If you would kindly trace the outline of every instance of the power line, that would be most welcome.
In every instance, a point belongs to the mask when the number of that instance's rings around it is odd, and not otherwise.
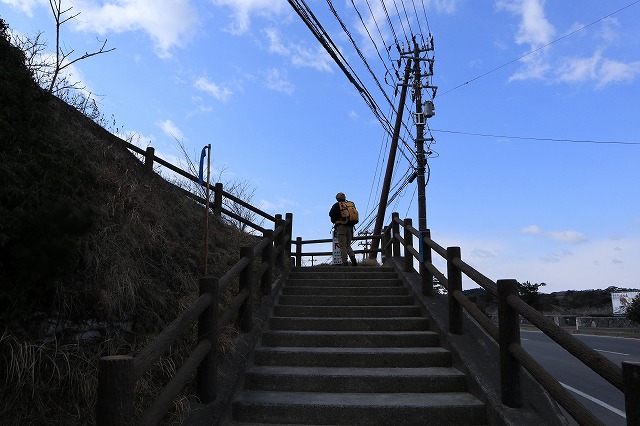
[[[471,133],[447,130],[429,129],[434,132],[456,134],[472,136],[498,138],[513,139],[524,140],[545,141],[558,142],[592,144],[606,144],[629,145],[640,145],[640,142],[626,141],[614,141],[592,140],[561,139],[551,138],[524,137],[520,136],[495,135],[489,134]]]
[[[486,76],[507,66],[541,50],[559,41],[569,37],[591,26],[628,8],[640,3],[640,0],[636,1],[592,22],[558,38],[544,45],[516,58],[485,73],[478,76],[440,94],[440,96],[444,95]]]

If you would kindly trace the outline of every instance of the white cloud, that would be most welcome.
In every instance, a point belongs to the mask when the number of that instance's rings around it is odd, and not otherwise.
[[[294,92],[295,88],[293,84],[289,82],[286,78],[286,74],[281,72],[274,68],[265,71],[265,78],[266,86],[270,89],[276,91],[282,92],[290,95]]]
[[[552,24],[546,19],[544,11],[544,0],[519,0],[511,1],[501,0],[496,2],[496,7],[500,10],[505,10],[521,18],[518,31],[515,37],[516,44],[522,45],[526,45],[531,52],[546,45],[552,41],[556,33],[556,31]],[[523,57],[520,61],[524,64],[524,68],[510,77],[510,81],[530,79],[542,79],[550,68],[547,63],[544,49]]]
[[[601,89],[609,85],[616,83],[626,83],[631,82],[640,75],[640,61],[625,63],[605,58],[600,51],[596,51],[593,56],[585,58],[568,58],[563,65],[559,67],[558,74],[558,80],[568,82],[595,82],[595,89]]]
[[[285,46],[281,40],[280,34],[277,29],[273,28],[267,28],[263,31],[267,36],[268,42],[269,40],[269,45],[268,49],[270,53],[275,53],[286,56],[290,54],[290,50]]]
[[[598,82],[595,88],[602,88],[612,83],[625,82],[630,82],[640,75],[640,61],[628,63],[619,62],[614,60],[604,60],[600,68]]]
[[[259,208],[264,211],[282,211],[288,207],[298,205],[298,203],[292,200],[284,198],[278,198],[273,202],[265,200],[260,200],[259,204]]]
[[[588,238],[583,234],[577,231],[570,230],[560,231],[544,231],[536,225],[530,225],[520,230],[521,233],[540,236],[557,241],[565,243],[573,244],[577,244],[582,243],[588,241]]]
[[[177,46],[183,46],[190,39],[198,25],[198,15],[195,9],[188,0],[113,0],[109,3],[99,2],[95,0],[76,0],[73,6],[73,13],[81,12],[80,18],[74,21],[77,28],[84,31],[93,31],[100,34],[119,33],[134,31],[144,31],[151,38],[159,55],[164,56],[170,56],[170,49]]]
[[[194,86],[199,89],[207,93],[217,99],[224,102],[228,100],[232,94],[232,91],[227,87],[222,86],[210,81],[206,77],[201,77],[195,82]]]
[[[499,1],[495,4],[499,10],[506,10],[516,15],[520,16],[521,20],[518,32],[515,40],[517,44],[526,44],[532,49],[538,48],[552,41],[555,34],[555,29],[545,17],[544,8],[544,0],[518,0],[514,1]]]
[[[429,7],[433,6],[437,12],[444,13],[448,14],[453,13],[457,10],[459,0],[428,0],[425,4]]]
[[[33,9],[38,6],[42,6],[46,5],[48,8],[48,4],[47,0],[0,0],[3,3],[20,10],[25,13],[30,17],[34,16],[33,15]]]
[[[272,16],[276,16],[289,11],[289,7],[288,3],[284,1],[262,0],[211,0],[212,4],[216,6],[226,6],[232,10],[230,15],[231,21],[226,30],[234,34],[242,34],[248,31],[251,23],[251,15]]]
[[[589,58],[567,58],[565,63],[560,68],[558,72],[560,81],[576,82],[595,79],[597,74],[596,69],[598,63],[602,60],[602,56],[600,52],[595,52],[593,56]]]
[[[602,20],[602,26],[598,34],[599,38],[608,43],[610,43],[618,39],[618,34],[616,30],[619,26],[618,20],[614,17],[608,17]]]
[[[166,135],[176,139],[179,141],[184,141],[185,139],[183,132],[169,119],[156,123],[162,130]]]
[[[459,246],[462,250],[462,260],[493,281],[513,278],[520,282],[527,281],[535,283],[546,282],[547,286],[542,290],[546,293],[558,291],[604,288],[613,285],[632,288],[640,288],[640,264],[636,260],[640,247],[640,238],[636,236],[627,236],[623,238],[591,240],[574,246],[569,250],[560,247],[550,239],[545,238],[536,243],[526,242],[519,238],[512,238],[508,236],[475,238],[466,235],[457,237],[440,236],[436,240],[442,247]],[[446,272],[446,264],[439,255],[433,254],[434,263],[440,271]],[[532,225],[524,229],[531,233],[542,232],[539,227]],[[469,288],[477,286],[468,278],[464,277],[464,287]]]
[[[269,44],[269,52],[288,57],[292,64],[298,67],[306,67],[313,68],[319,71],[331,71],[331,64],[334,62],[322,46],[318,46],[312,49],[307,47],[302,43],[295,43],[288,41],[283,41],[278,30],[274,28],[268,28],[264,30]]]
[[[268,48],[269,52],[288,57],[293,65],[300,67],[309,67],[321,71],[332,71],[331,65],[333,61],[329,55],[321,45],[314,48],[309,48],[301,43],[295,43],[287,41],[283,41],[279,31],[274,28],[269,28],[264,30],[269,44]]]

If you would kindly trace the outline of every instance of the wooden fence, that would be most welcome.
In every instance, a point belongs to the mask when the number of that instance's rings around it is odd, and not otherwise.
[[[186,385],[192,375],[196,373],[196,395],[202,404],[208,404],[216,400],[217,372],[217,338],[220,331],[236,320],[242,332],[250,331],[253,323],[251,302],[254,291],[258,291],[263,295],[270,294],[272,286],[274,266],[282,270],[287,267],[291,253],[292,214],[272,216],[223,191],[221,183],[214,186],[213,213],[218,216],[223,213],[261,232],[263,237],[253,247],[241,247],[239,260],[222,277],[204,277],[199,280],[199,298],[184,311],[135,356],[121,355],[100,357],[99,366],[96,411],[96,422],[97,426],[114,425],[131,425],[135,422],[133,410],[135,384],[160,358],[178,338],[184,335],[196,320],[198,340],[190,355],[137,423],[144,425],[158,425],[182,388]],[[274,222],[274,229],[267,229],[223,208],[223,196],[267,220]],[[153,147],[145,151],[125,142],[128,148],[145,156],[145,166],[152,171],[154,161],[197,183],[197,178],[153,155]],[[218,312],[219,295],[228,290],[237,277],[239,283],[238,292],[224,312]],[[205,200],[185,190],[186,194],[204,204]]]
[[[519,317],[522,316],[589,368],[624,393],[627,425],[640,425],[640,362],[623,362],[620,367],[561,328],[523,301],[518,295],[518,282],[512,279],[499,280],[495,283],[463,261],[459,247],[444,248],[431,239],[430,230],[421,233],[412,226],[411,219],[402,220],[394,212],[391,224],[384,229],[382,248],[384,257],[404,256],[405,271],[413,271],[414,258],[419,262],[422,276],[422,291],[424,296],[433,295],[433,276],[447,289],[449,310],[448,332],[459,335],[464,333],[463,324],[463,310],[467,311],[486,332],[499,344],[500,354],[501,399],[506,406],[516,408],[522,406],[522,392],[520,384],[520,371],[523,366],[580,425],[600,425],[604,424],[577,400],[520,345]],[[472,302],[462,293],[462,273],[497,298],[499,322],[497,326]],[[432,264],[433,251],[447,262],[446,276]],[[417,239],[418,249],[413,244]]]
[[[500,280],[494,282],[461,260],[460,247],[444,248],[431,239],[429,230],[421,232],[414,228],[410,218],[401,220],[398,213],[392,213],[392,222],[383,229],[381,250],[383,260],[401,256],[405,272],[414,272],[414,263],[418,262],[422,288],[422,295],[428,297],[434,294],[434,277],[447,290],[449,319],[447,332],[458,335],[464,334],[463,315],[464,310],[499,344],[501,397],[503,404],[515,408],[522,407],[522,393],[520,381],[520,371],[523,366],[557,402],[581,425],[604,425],[601,421],[588,410],[576,399],[521,346],[519,320],[521,315],[589,368],[624,393],[627,425],[640,425],[640,362],[624,362],[621,368],[558,326],[522,300],[518,295],[518,282],[512,279]],[[470,300],[462,292],[462,280],[463,274],[498,299],[499,322],[497,326]],[[308,244],[329,242],[333,240],[304,240],[297,238],[295,242],[296,265],[300,265],[301,257],[312,255],[330,255],[332,252],[302,252],[302,247]],[[446,275],[434,266],[432,258],[434,252],[447,262]],[[381,238],[379,236],[368,236],[357,239]]]
[[[302,257],[325,256],[330,256],[334,253],[331,251],[304,252],[302,248],[306,245],[315,244],[321,244],[332,243],[333,239],[304,240],[300,237],[297,237],[293,243],[295,246],[294,257],[295,255],[295,265],[299,267],[302,266]],[[365,236],[353,237],[351,241],[361,241],[370,240],[373,238],[379,238],[382,236],[369,235]],[[371,250],[354,250],[355,254],[371,253]],[[377,253],[381,252],[381,249],[374,251]]]

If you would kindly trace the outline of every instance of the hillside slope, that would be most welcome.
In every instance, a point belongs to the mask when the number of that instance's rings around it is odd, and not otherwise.
[[[6,24],[0,19],[0,183],[0,327],[0,375],[6,378],[0,386],[0,416],[5,424],[84,424],[92,421],[98,358],[102,355],[135,353],[160,329],[170,322],[197,293],[197,281],[202,273],[204,210],[157,174],[146,172],[140,161],[122,145],[121,141],[69,106],[39,89],[25,65],[21,52],[8,43]],[[209,259],[210,275],[220,275],[238,260],[239,246],[245,245],[251,237],[224,223],[211,221]],[[138,385],[141,404],[150,390],[160,387],[182,356],[181,347],[178,343],[162,364]]]

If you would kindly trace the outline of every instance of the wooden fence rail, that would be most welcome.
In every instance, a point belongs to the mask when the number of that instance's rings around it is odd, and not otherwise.
[[[412,227],[410,219],[400,220],[398,214],[394,212],[391,224],[383,231],[383,251],[386,256],[405,256],[405,270],[416,260],[419,262],[421,271],[425,270],[437,278],[440,284],[447,289],[449,304],[449,333],[463,334],[463,310],[467,311],[500,346],[502,402],[509,407],[519,407],[522,403],[522,393],[519,381],[521,367],[525,368],[580,425],[598,425],[603,423],[565,390],[563,386],[532,358],[520,344],[519,329],[519,316],[523,317],[588,367],[624,393],[627,425],[640,425],[640,362],[623,362],[622,368],[568,333],[523,301],[518,295],[516,280],[500,280],[494,282],[461,260],[460,247],[449,247],[445,249],[432,240],[429,233],[422,235]],[[462,292],[462,273],[498,298],[499,323],[497,328]],[[447,275],[442,273],[431,263],[431,252],[438,254],[447,261]],[[429,296],[431,288],[423,279],[423,295]],[[418,252],[414,247],[414,237],[421,248]],[[400,227],[404,227],[404,236],[400,235]],[[423,257],[422,263],[419,254]]]
[[[196,373],[198,400],[205,405],[216,399],[217,337],[224,328],[237,319],[241,332],[249,332],[253,325],[252,310],[252,293],[257,290],[264,296],[271,291],[273,265],[285,266],[284,257],[290,256],[292,215],[287,213],[287,220],[282,220],[280,215],[276,216],[276,229],[266,231],[262,239],[252,247],[241,247],[240,258],[223,276],[217,278],[207,277],[200,279],[200,296],[135,356],[108,356],[100,358],[99,367],[98,396],[95,421],[98,426],[111,425],[133,425],[134,384],[152,367],[177,339],[184,335],[194,322],[198,322],[198,342],[191,354],[150,407],[139,420],[140,425],[155,425],[159,423],[181,390],[192,376]],[[218,312],[219,295],[228,290],[237,277],[239,285],[238,292],[224,312]],[[254,268],[255,258],[261,259],[260,268]]]
[[[303,246],[311,244],[321,244],[332,243],[334,239],[326,239],[304,240],[300,237],[297,237],[293,243],[295,246],[295,266],[302,266],[302,257],[321,256],[330,256],[334,253],[330,251],[303,252]],[[369,235],[353,237],[351,241],[364,241],[372,239],[376,237],[380,238],[380,235]],[[359,254],[366,254],[373,252],[370,250],[354,250],[354,253]],[[379,249],[375,251],[377,253],[383,251]]]
[[[211,207],[215,216],[225,215],[260,232],[266,231],[261,226],[229,210],[224,208],[223,203],[227,200],[234,203],[242,208],[252,212],[264,219],[273,222],[277,221],[275,217],[246,202],[234,195],[223,190],[223,184],[218,182],[209,188],[213,193],[213,203]],[[159,164],[177,174],[196,184],[206,187],[206,183],[200,183],[199,178],[159,157],[155,156],[155,149],[152,147],[148,147],[144,150],[119,138],[120,142],[128,149],[144,157],[144,165],[147,170],[152,172],[155,164]],[[188,196],[205,206],[206,199],[170,182],[168,182],[183,191]]]
[[[404,257],[403,269],[408,272],[414,271],[414,262],[418,262],[422,283],[422,295],[428,297],[434,294],[433,277],[447,290],[449,311],[448,333],[464,334],[463,311],[467,312],[500,347],[501,397],[504,405],[515,408],[522,406],[522,391],[520,383],[520,371],[523,366],[574,419],[579,425],[602,425],[601,421],[596,417],[575,398],[520,345],[519,317],[522,316],[589,368],[624,393],[627,425],[640,425],[640,362],[623,362],[621,368],[561,328],[523,301],[518,295],[517,281],[510,279],[493,281],[463,261],[459,247],[443,247],[433,241],[429,230],[421,233],[413,227],[411,219],[400,220],[398,213],[393,213],[391,223],[383,229],[382,235],[378,236],[382,241],[380,251],[384,260],[393,257]],[[497,327],[462,291],[463,274],[498,299],[499,322]],[[331,242],[332,240],[304,240],[296,238],[296,262],[299,266],[302,255],[331,255],[326,252],[312,252],[302,253],[302,245]],[[446,275],[432,263],[433,252],[446,261],[447,267]]]
[[[213,188],[214,198],[213,213],[218,216],[223,213],[263,233],[262,238],[253,247],[241,247],[239,260],[221,277],[204,277],[199,280],[199,298],[189,306],[134,357],[126,355],[100,357],[96,409],[96,422],[97,426],[112,425],[132,425],[134,421],[133,405],[135,384],[167,351],[176,340],[185,335],[190,327],[197,321],[198,337],[194,348],[188,358],[138,421],[142,425],[158,425],[181,390],[195,373],[197,397],[203,405],[216,400],[217,370],[217,337],[224,328],[237,320],[242,332],[250,331],[253,323],[252,312],[252,293],[257,290],[262,296],[270,293],[273,281],[273,272],[276,267],[281,270],[287,266],[286,259],[291,256],[292,214],[272,216],[224,191],[218,182]],[[267,229],[221,207],[223,197],[257,214],[264,219],[274,222],[274,229]],[[143,150],[123,141],[128,148],[144,156],[146,169],[153,170],[153,163],[156,162],[197,183],[196,177],[156,157],[152,147]],[[238,292],[224,312],[218,312],[219,295],[227,291],[234,282],[239,282]],[[204,205],[204,199],[185,190],[186,194]],[[260,266],[254,269],[257,258]]]

